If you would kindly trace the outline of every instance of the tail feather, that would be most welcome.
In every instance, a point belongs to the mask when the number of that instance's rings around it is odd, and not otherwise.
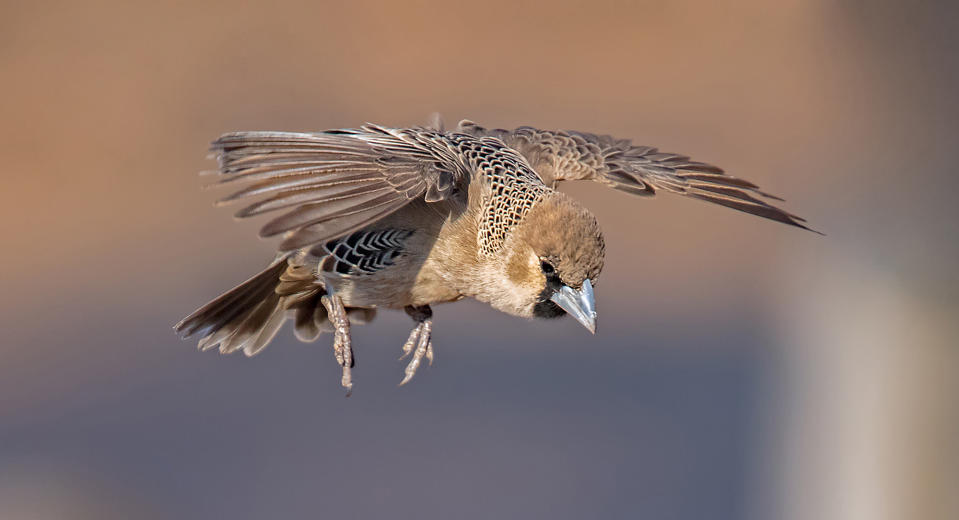
[[[255,321],[253,316],[243,325],[254,331],[249,340],[245,341],[242,347],[244,354],[248,356],[253,356],[260,352],[273,338],[286,320],[286,314],[281,301],[280,297],[274,294],[270,299],[263,302],[264,308]]]
[[[291,301],[298,302],[305,300],[318,305],[318,293],[323,291],[321,286],[314,284],[307,289],[313,294],[279,294],[277,290],[283,274],[287,272],[288,264],[284,257],[251,278],[205,305],[177,324],[174,329],[185,338],[195,335],[202,335],[197,347],[205,351],[219,346],[220,353],[228,354],[241,350],[248,356],[256,355],[273,339],[287,318],[286,311]]]
[[[262,271],[198,309],[175,325],[174,330],[184,338],[188,338],[196,334],[206,337],[217,332],[237,318],[253,310],[256,306],[273,293],[280,276],[285,269],[287,264],[285,260],[279,260]]]
[[[298,339],[305,342],[315,341],[322,332],[332,331],[326,311],[320,300],[327,292],[317,283],[312,269],[304,265],[292,265],[283,257],[249,279],[200,308],[173,327],[183,337],[200,336],[198,348],[205,351],[219,346],[220,353],[227,354],[242,350],[247,356],[256,355],[273,339],[286,320],[292,316],[295,320],[295,334]],[[348,314],[354,323],[360,324],[371,320],[375,314],[375,309],[347,307]]]
[[[220,353],[228,354],[241,350],[249,354],[245,349],[248,343],[254,341],[265,324],[270,321],[274,314],[279,314],[282,318],[282,313],[279,309],[280,297],[273,292],[260,302],[237,322],[231,322],[235,332],[220,344]]]

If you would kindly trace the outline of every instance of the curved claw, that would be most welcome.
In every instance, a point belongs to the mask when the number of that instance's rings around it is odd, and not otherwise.
[[[341,381],[341,385],[346,388],[346,392],[345,397],[351,397],[352,393],[353,386],[351,374],[351,368],[347,366],[344,366]]]

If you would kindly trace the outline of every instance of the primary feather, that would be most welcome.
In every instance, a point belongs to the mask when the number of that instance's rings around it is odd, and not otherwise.
[[[655,147],[637,146],[626,140],[583,132],[542,130],[526,126],[510,130],[485,128],[473,122],[465,120],[460,122],[458,130],[471,135],[497,137],[524,155],[536,171],[547,183],[570,180],[590,180],[599,182],[618,190],[641,196],[652,196],[659,190],[685,195],[818,233],[804,225],[805,219],[785,211],[762,199],[782,201],[782,199],[764,192],[751,182],[727,175],[721,168],[706,163],[695,161],[684,155],[659,152]]]
[[[270,236],[287,233],[280,250],[287,251],[329,240],[364,227],[396,211],[417,198],[438,201],[447,197],[456,181],[466,180],[470,174],[462,162],[436,132],[386,129],[372,124],[353,130],[338,130],[319,133],[269,132],[237,132],[224,135],[211,145],[220,165],[219,183],[253,182],[247,186],[222,199],[221,204],[263,197],[237,211],[236,216],[242,218],[284,210],[288,211],[272,219],[261,228],[261,236]]]

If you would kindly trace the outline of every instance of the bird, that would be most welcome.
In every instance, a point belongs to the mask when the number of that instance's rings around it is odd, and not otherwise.
[[[555,187],[563,181],[589,180],[643,198],[663,191],[702,200],[810,231],[805,220],[770,203],[784,200],[760,190],[757,184],[726,174],[721,168],[649,146],[632,145],[631,140],[577,131],[545,130],[524,126],[511,130],[486,128],[466,119],[449,131],[438,118],[428,125],[397,128],[368,123],[358,127],[317,132],[244,131],[224,134],[211,144],[211,155],[219,162],[212,185],[240,187],[216,204],[246,203],[234,215],[239,218],[274,215],[260,230],[260,237],[281,237],[275,257],[265,269],[193,312],[173,327],[182,338],[199,336],[198,349],[255,355],[270,343],[287,319],[294,321],[294,334],[300,341],[313,342],[325,331],[333,334],[333,355],[342,370],[340,384],[351,394],[355,362],[350,326],[371,322],[379,308],[405,311],[415,323],[402,348],[403,358],[409,357],[400,386],[410,382],[425,359],[431,365],[434,359],[432,306],[471,297],[507,314],[528,318],[555,318],[568,314],[595,334],[597,318],[594,290],[605,261],[605,243],[599,224],[588,209]]]

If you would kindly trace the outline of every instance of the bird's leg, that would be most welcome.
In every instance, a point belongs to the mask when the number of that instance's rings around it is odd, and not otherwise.
[[[341,298],[336,294],[322,296],[321,301],[327,311],[329,319],[334,329],[334,342],[333,346],[335,358],[342,368],[341,385],[347,389],[347,397],[352,393],[352,384],[351,369],[354,365],[354,359],[351,345],[350,328],[350,322]]]
[[[431,366],[433,361],[433,351],[431,338],[432,322],[432,309],[427,305],[418,307],[408,306],[404,309],[417,323],[403,347],[403,359],[412,353],[413,357],[405,369],[405,376],[399,385],[403,385],[410,381],[415,374],[423,358],[426,357]]]

